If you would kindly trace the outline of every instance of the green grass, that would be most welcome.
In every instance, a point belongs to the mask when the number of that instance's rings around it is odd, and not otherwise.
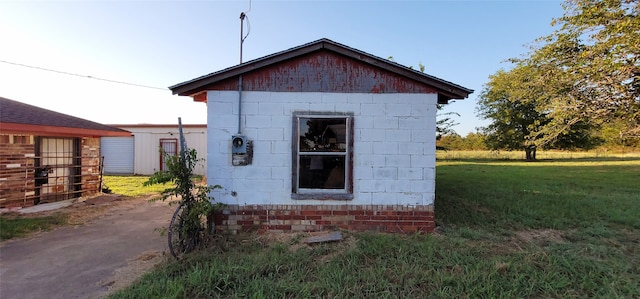
[[[60,215],[46,216],[45,217],[31,218],[21,216],[9,215],[2,215],[0,218],[0,240],[5,240],[24,236],[35,231],[48,230],[55,226],[65,224],[67,221],[65,217]]]
[[[143,186],[143,183],[148,180],[149,176],[103,176],[103,185],[107,186],[113,193],[128,196],[134,197],[152,194],[157,194],[161,192],[169,186],[160,184],[148,186]]]
[[[531,163],[505,160],[472,160],[467,157],[462,160],[439,161],[437,168],[436,222],[439,226],[435,235],[401,235],[366,233],[346,234],[342,242],[312,246],[304,245],[298,237],[267,243],[253,235],[230,238],[228,244],[195,254],[182,262],[166,262],[125,290],[115,294],[111,298],[306,298],[310,297],[351,298],[640,298],[640,158],[566,159]]]

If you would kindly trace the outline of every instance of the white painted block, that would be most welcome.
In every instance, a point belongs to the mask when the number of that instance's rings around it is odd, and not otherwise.
[[[385,155],[374,154],[368,155],[370,154],[362,154],[364,155],[359,155],[355,161],[354,165],[363,166],[379,166],[384,165],[385,159]]]
[[[411,184],[409,180],[395,180],[387,182],[385,191],[388,193],[393,193],[410,192],[411,186]]]
[[[233,112],[233,103],[229,102],[209,102],[207,103],[208,109],[208,111],[215,111],[215,113],[221,115],[228,114],[232,114]]]
[[[381,193],[372,193],[372,204],[377,205],[393,205],[397,204],[397,194],[395,193],[389,193],[383,192]]]
[[[374,117],[374,128],[379,129],[398,129],[398,118],[394,117],[389,117],[386,116],[382,117]]]
[[[261,115],[284,115],[285,107],[283,103],[264,103],[262,102],[257,104],[258,106],[258,114]]]
[[[388,180],[397,180],[398,177],[397,168],[393,167],[374,167],[373,170],[374,180],[381,180],[379,181]]]
[[[35,157],[35,154],[25,154],[24,157],[28,158],[32,158]]]
[[[386,111],[385,106],[384,104],[363,104],[365,103],[361,104],[361,113],[362,115],[371,116],[382,116],[386,115]]]
[[[427,129],[429,123],[426,118],[410,117],[400,117],[399,120],[399,127],[406,130],[423,130]],[[434,122],[433,126],[434,124],[435,126],[435,120]]]
[[[354,117],[354,126],[356,130],[363,130],[372,129],[374,126],[374,117],[361,116],[359,117]]]
[[[282,128],[273,128],[266,127],[258,129],[257,138],[257,140],[262,141],[283,141],[285,140],[284,133],[284,129]]]
[[[347,102],[350,103],[360,104],[365,103],[373,103],[373,95],[371,94],[348,94],[348,97]]]
[[[338,103],[336,104],[335,105],[335,110],[336,112],[353,114],[355,116],[360,116],[360,104],[342,103]]]
[[[335,112],[336,110],[336,104],[326,103],[310,103],[309,105],[309,109],[310,111],[329,112]]]
[[[256,166],[261,167],[274,167],[272,166],[281,167],[290,163],[286,161],[291,159],[291,154],[277,154],[271,153],[273,154],[254,154],[253,162]]]
[[[431,166],[431,162],[429,158],[423,155],[410,155],[410,166],[413,167],[418,168]]]
[[[374,142],[373,147],[373,153],[376,154],[390,155],[394,155],[398,154],[399,148],[399,147],[398,143],[388,142]]]
[[[290,163],[286,163],[288,164],[281,167],[271,167],[271,179],[275,179],[285,181],[289,181],[291,180],[291,176],[292,170]]]
[[[325,103],[340,104],[346,104],[348,100],[348,97],[346,93],[325,93],[321,95],[321,102]]]
[[[421,180],[423,179],[424,171],[422,168],[402,167],[398,169],[398,179],[401,180]]]
[[[395,168],[402,167],[410,167],[411,165],[410,156],[408,155],[386,155],[385,158],[385,166],[390,167],[397,167]]]
[[[272,127],[272,117],[269,115],[251,115],[246,118],[246,124],[245,122],[246,127],[257,128],[268,128]]]
[[[412,112],[412,109],[413,105],[407,104],[391,104],[387,106],[388,117],[389,116],[395,117],[406,116],[410,116]]]
[[[373,167],[371,166],[354,166],[354,178],[358,178],[360,180],[370,180],[374,178],[373,171]]]
[[[391,142],[400,142],[405,143],[400,146],[400,153],[402,153],[403,149],[406,145],[410,145],[411,137],[411,131],[400,128],[399,130],[387,130],[385,133],[385,140]]]
[[[35,195],[35,191],[28,191],[30,192],[25,192],[25,196],[33,196]]]
[[[355,142],[354,147],[354,158],[356,158],[360,155],[365,154],[372,154],[373,152],[373,143],[375,142],[362,141],[358,141],[360,142]]]
[[[358,130],[360,136],[359,140],[372,142],[373,141],[381,142],[385,141],[386,131],[383,129],[362,129]]]
[[[401,193],[397,194],[398,204],[401,205],[422,205],[423,201],[423,194],[421,193],[403,192],[405,193]]]
[[[354,187],[355,196],[354,194],[354,200],[348,204],[361,205],[368,205],[372,204],[372,193],[368,192],[362,192],[358,187]]]
[[[7,163],[6,168],[20,168],[21,166],[21,164],[17,163],[15,164],[8,164]]]
[[[411,132],[411,142],[426,142],[434,140],[436,139],[435,133],[431,134],[430,135],[429,131],[423,130],[414,130],[412,131]]]

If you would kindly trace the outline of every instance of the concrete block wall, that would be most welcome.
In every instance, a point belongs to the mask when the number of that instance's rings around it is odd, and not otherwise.
[[[431,214],[435,195],[435,130],[437,94],[378,94],[254,92],[243,92],[241,124],[241,133],[253,141],[253,164],[246,166],[231,166],[231,136],[238,133],[238,93],[231,91],[208,91],[207,97],[208,121],[208,141],[207,176],[209,185],[220,184],[223,188],[212,193],[216,200],[228,205],[227,214],[243,210],[247,207],[260,206],[267,210],[279,210],[283,206],[319,207],[338,210],[348,206],[366,207],[375,206],[417,208],[431,207]],[[354,124],[354,149],[353,164],[354,192],[352,200],[296,200],[291,198],[292,152],[292,132],[293,112],[323,112],[352,113]]]

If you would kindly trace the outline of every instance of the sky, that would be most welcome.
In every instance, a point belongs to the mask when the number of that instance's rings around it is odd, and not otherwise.
[[[452,101],[441,113],[456,112],[454,131],[463,136],[490,122],[476,117],[476,101],[490,75],[501,69],[511,68],[505,60],[526,54],[536,38],[550,34],[554,29],[549,23],[562,15],[561,1],[400,1],[304,1],[245,0],[229,1],[142,1],[112,0],[92,1],[0,0],[0,96],[59,112],[106,124],[176,124],[179,116],[185,124],[206,124],[206,104],[193,102],[189,97],[174,96],[167,87],[239,64],[240,12],[246,12],[248,23],[244,23],[244,33],[248,34],[243,46],[243,61],[248,61],[323,38],[331,40],[382,58],[392,57],[395,62],[416,68],[423,63],[426,73],[474,90],[468,99]]]

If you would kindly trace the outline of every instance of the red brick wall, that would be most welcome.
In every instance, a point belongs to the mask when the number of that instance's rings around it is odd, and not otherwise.
[[[34,204],[32,199],[35,194],[34,165],[35,148],[33,136],[27,135],[23,136],[17,135],[0,135],[0,207],[6,207],[29,206]]]
[[[340,229],[359,231],[372,231],[402,233],[431,233],[435,227],[433,206],[419,206],[409,207],[405,206],[365,205],[250,205],[246,206],[228,205],[215,214],[216,229],[233,233],[244,231],[273,232],[304,232]]]
[[[99,192],[100,178],[100,138],[96,137],[97,138],[81,138],[81,168],[82,196],[92,195]]]

